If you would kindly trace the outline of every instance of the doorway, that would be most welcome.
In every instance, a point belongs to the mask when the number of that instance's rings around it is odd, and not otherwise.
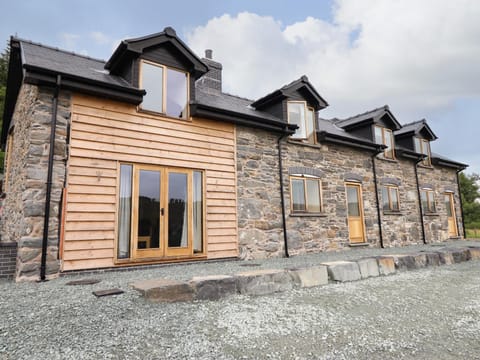
[[[365,230],[363,209],[362,200],[361,185],[354,183],[346,183],[347,212],[348,218],[349,239],[351,244],[365,243]]]

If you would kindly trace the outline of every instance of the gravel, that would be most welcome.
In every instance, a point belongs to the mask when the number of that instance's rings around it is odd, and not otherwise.
[[[24,283],[0,282],[0,359],[300,359],[412,359],[480,359],[480,261],[471,261],[459,264],[425,269],[349,283],[331,284],[316,288],[294,290],[262,297],[235,296],[218,301],[198,301],[190,303],[154,304],[148,302],[128,286],[132,281],[160,277],[175,279],[188,279],[195,275],[224,274],[248,270],[243,261],[163,267],[147,270],[69,276],[43,283]],[[430,245],[393,249],[357,249],[353,251],[249,262],[260,265],[254,269],[309,265],[328,260],[360,258],[385,253],[398,253],[436,249]],[[96,298],[91,291],[120,287],[125,294]],[[101,279],[100,284],[67,286],[68,281],[82,278]],[[461,244],[480,245],[470,241]]]

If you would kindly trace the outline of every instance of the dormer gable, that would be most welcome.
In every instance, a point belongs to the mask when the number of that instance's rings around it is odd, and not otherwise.
[[[170,27],[166,27],[163,32],[137,38],[123,40],[105,65],[105,69],[109,70],[111,74],[122,75],[135,86],[135,73],[139,71],[135,67],[138,63],[138,58],[149,60],[164,65],[176,68],[188,72],[192,78],[197,79],[202,75],[208,71],[208,67],[195,54],[176,34],[175,30]]]
[[[354,131],[358,129],[365,128],[370,129],[372,125],[375,125],[387,128],[393,131],[395,131],[401,128],[401,126],[391,111],[388,105],[383,106],[351,117],[345,119],[337,120],[335,124],[348,132]],[[365,135],[368,135],[369,131],[365,131]]]
[[[432,130],[425,119],[424,119],[403,125],[401,129],[395,131],[395,138],[399,140],[406,138],[416,137],[424,139],[429,141],[433,141],[438,138]]]

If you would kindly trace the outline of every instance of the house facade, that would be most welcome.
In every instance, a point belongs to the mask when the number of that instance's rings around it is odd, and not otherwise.
[[[201,59],[178,37],[172,28],[165,28],[163,32],[122,42],[107,62],[86,57],[15,38],[11,39],[11,54],[2,139],[6,152],[5,197],[1,225],[0,250],[15,260],[15,279],[20,280],[42,280],[70,271],[150,264],[240,257],[246,259],[285,256],[363,246],[395,246],[442,241],[463,236],[463,228],[457,173],[467,165],[430,153],[430,142],[437,139],[425,120],[401,126],[387,106],[346,119],[321,119],[318,115],[328,105],[305,76],[255,101],[222,93],[222,65],[212,59],[211,50]]]

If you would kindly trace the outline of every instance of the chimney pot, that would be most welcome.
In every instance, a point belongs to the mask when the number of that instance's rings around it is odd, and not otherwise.
[[[211,49],[207,49],[206,51],[205,49],[205,57],[208,59],[212,59],[213,51]]]

